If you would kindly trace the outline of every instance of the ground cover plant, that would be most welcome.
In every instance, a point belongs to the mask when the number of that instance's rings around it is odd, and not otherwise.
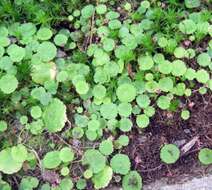
[[[30,0],[26,2],[21,0],[11,1],[2,0],[0,4],[0,13],[2,20],[0,27],[0,98],[1,102],[0,123],[0,189],[8,190],[12,189],[29,190],[38,189],[43,190],[102,189],[116,185],[121,186],[125,190],[141,190],[144,184],[157,178],[152,179],[146,174],[158,173],[160,177],[177,175],[174,170],[189,163],[201,165],[205,168],[212,163],[212,130],[211,126],[212,108],[211,96],[212,84],[211,74],[212,66],[212,16],[211,1],[188,0],[182,1],[173,0],[169,1],[110,1],[106,0],[92,1],[36,1]],[[177,174],[183,174],[183,170]]]

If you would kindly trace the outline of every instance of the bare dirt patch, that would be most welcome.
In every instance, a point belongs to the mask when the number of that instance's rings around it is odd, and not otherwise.
[[[168,177],[170,183],[176,183],[176,178],[183,179],[183,176],[192,176],[203,175],[208,172],[208,168],[201,166],[198,161],[198,153],[201,148],[205,147],[212,148],[212,98],[211,94],[203,95],[194,94],[191,98],[182,100],[183,104],[187,106],[191,112],[191,116],[189,120],[183,121],[180,116],[180,112],[171,113],[170,112],[158,110],[149,127],[141,133],[136,129],[130,134],[130,145],[125,149],[125,153],[129,155],[133,163],[133,168],[140,172],[143,178],[144,184],[148,184],[164,177]],[[160,148],[166,143],[173,143],[179,146],[182,152],[181,157],[177,163],[168,166],[160,162]]]

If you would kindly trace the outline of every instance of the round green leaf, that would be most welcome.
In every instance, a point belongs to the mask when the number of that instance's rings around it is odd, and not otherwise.
[[[9,46],[10,45],[10,41],[8,37],[4,36],[0,36],[0,46],[5,47]]]
[[[201,163],[205,165],[209,165],[212,164],[212,149],[206,148],[204,148],[200,150],[198,157]]]
[[[187,8],[196,8],[200,6],[200,0],[185,0],[185,4]]]
[[[106,160],[105,156],[102,155],[99,151],[94,149],[89,149],[91,150],[86,150],[86,151],[83,156],[82,161],[83,165],[88,165],[93,172],[94,173],[98,173],[103,170],[106,165]]]
[[[116,104],[110,103],[105,104],[101,105],[100,112],[102,116],[106,119],[112,119],[116,117],[118,113],[118,112]]]
[[[37,37],[38,39],[43,41],[48,40],[52,37],[53,34],[50,28],[42,27],[44,28],[40,28],[37,33]]]
[[[67,167],[63,167],[60,171],[61,175],[63,176],[67,176],[70,172],[69,168]]]
[[[116,30],[120,28],[122,24],[121,23],[118,19],[114,19],[114,20],[109,21],[108,25],[111,30]]]
[[[83,8],[81,11],[81,14],[83,18],[88,19],[89,18],[94,14],[95,10],[94,6],[90,4],[88,5],[87,5],[84,7]]]
[[[142,188],[142,179],[138,172],[136,171],[131,171],[126,175],[124,177],[122,183],[123,190],[141,190]]]
[[[166,144],[168,145],[164,145],[161,150],[160,153],[160,157],[162,161],[168,164],[172,164],[176,162],[179,159],[180,155],[180,151],[178,147],[176,145],[172,144]]]
[[[61,149],[59,155],[59,156],[61,160],[62,161],[66,163],[66,162],[70,162],[73,161],[74,157],[74,153],[72,149],[67,147],[65,147]]]
[[[108,156],[108,155],[112,154],[113,150],[113,144],[111,140],[104,140],[100,143],[99,148],[100,152],[104,155]]]
[[[18,172],[22,167],[23,162],[19,162],[15,160],[14,159],[12,155],[11,150],[12,149],[8,148],[3,150],[0,152],[0,171],[1,171],[6,174],[12,174]]]
[[[103,46],[104,50],[108,52],[112,51],[115,47],[115,43],[113,39],[107,38],[106,37],[103,41]]]
[[[130,102],[134,100],[136,95],[136,90],[134,86],[131,84],[129,84],[125,83],[127,84],[122,84],[119,86],[118,87],[116,91],[116,94],[118,98],[121,102]]]
[[[136,101],[139,106],[139,107],[144,108],[148,107],[150,103],[150,98],[146,95],[139,95],[136,99]]]
[[[174,85],[172,79],[170,77],[167,77],[160,79],[158,85],[159,83],[159,87],[162,91],[167,92],[171,91],[172,90]]]
[[[88,124],[88,129],[92,131],[97,131],[98,130],[100,126],[100,122],[96,119],[93,119],[89,121]]]
[[[135,36],[130,34],[129,34],[122,39],[122,43],[131,50],[133,50],[137,47],[138,43],[137,45],[137,40]]]
[[[68,72],[64,71],[62,71],[58,73],[57,76],[57,81],[60,82],[65,82],[68,78]]]
[[[101,15],[106,13],[107,9],[107,6],[103,4],[99,4],[96,6],[96,10],[97,14]]]
[[[32,23],[23,23],[20,27],[20,31],[23,38],[27,37],[32,36],[36,33],[36,26]]]
[[[142,115],[138,115],[136,118],[136,122],[139,128],[144,128],[148,127],[150,120],[149,122],[149,117],[144,114],[140,114]]]
[[[158,66],[159,71],[163,74],[167,74],[171,73],[172,69],[172,63],[169,61],[165,60],[161,62],[160,62]]]
[[[99,99],[103,99],[105,97],[106,93],[106,89],[103,85],[99,84],[97,85],[95,85],[92,91],[92,95],[93,94],[95,98]]]
[[[106,19],[111,20],[116,19],[120,17],[120,14],[117,12],[113,11],[109,11],[106,15]]]
[[[150,56],[141,56],[138,58],[138,62],[140,70],[149,70],[153,67],[154,63],[152,57]]]
[[[170,106],[170,101],[169,97],[165,96],[161,95],[163,96],[161,96],[158,98],[157,103],[158,107],[162,109],[163,110],[165,110],[169,108]]]
[[[30,114],[31,112],[31,116],[35,119],[37,119],[41,117],[42,113],[42,111],[40,107],[38,106],[33,106],[31,109]]]
[[[50,42],[42,42],[38,47],[37,53],[38,51],[38,55],[42,60],[43,61],[48,62],[52,60],[56,57],[57,51],[57,50],[54,44]]]
[[[173,60],[172,67],[172,74],[175,76],[183,76],[186,72],[187,68],[184,62],[180,60],[175,60],[174,62]]]
[[[51,103],[46,107],[43,113],[43,120],[47,129],[51,132],[57,132],[62,130],[65,125],[65,123],[67,119],[66,112],[66,108],[62,101],[58,100],[60,99],[54,98]]]
[[[209,81],[210,77],[209,78],[209,73],[205,70],[203,69],[201,69],[196,72],[196,77],[197,81],[204,84],[208,82],[206,81]]]
[[[126,118],[122,118],[119,122],[119,127],[121,131],[125,132],[129,132],[131,129],[133,125],[130,119]]]
[[[0,123],[0,132],[3,132],[7,130],[7,123],[3,120],[1,120]]]
[[[158,45],[162,48],[166,47],[168,43],[167,39],[164,37],[162,37],[158,39]]]
[[[190,112],[187,110],[183,110],[181,113],[181,117],[184,121],[185,120],[189,119],[190,115]]]
[[[193,80],[194,79],[196,75],[196,71],[194,69],[190,68],[188,68],[185,74],[185,78],[189,80]]]
[[[77,190],[84,190],[86,187],[87,186],[86,181],[85,179],[79,179],[77,182],[76,186]]]
[[[73,185],[74,186],[72,181],[70,180],[72,179],[67,178],[63,178],[65,179],[62,179],[59,186],[60,186],[60,190],[69,190],[73,189]]]
[[[79,81],[75,84],[76,90],[80,95],[86,94],[88,92],[89,88],[89,86],[87,82],[85,81]]]
[[[8,55],[10,56],[11,60],[15,62],[19,62],[25,57],[26,53],[25,49],[21,47],[17,46],[19,45],[13,44],[9,46],[7,50]]]
[[[91,141],[95,141],[97,138],[97,134],[98,136],[97,131],[89,130],[90,129],[86,130],[86,133],[85,133],[88,140]]]
[[[28,155],[26,147],[21,144],[18,145],[11,148],[11,154],[14,160],[18,162],[22,162],[22,163],[26,160]]]
[[[67,36],[63,34],[57,34],[54,38],[54,43],[58,46],[64,47],[66,44],[68,40]]]
[[[7,28],[4,26],[0,26],[0,36],[8,36],[8,32],[9,33]]]
[[[94,184],[95,189],[101,189],[107,187],[111,180],[113,175],[113,173],[112,169],[108,166],[106,166],[102,171],[98,173],[93,176],[92,180]]]
[[[206,53],[202,53],[198,55],[197,60],[197,61],[199,65],[204,67],[210,65],[211,61],[211,57]]]
[[[122,102],[124,103],[120,103],[118,106],[118,111],[119,115],[126,117],[130,116],[132,111],[132,107],[130,103]]]
[[[185,49],[182,47],[178,47],[174,50],[174,54],[176,58],[181,58],[186,57],[187,53]]]
[[[5,75],[2,77],[1,76],[0,83],[0,88],[3,93],[8,94],[9,94],[15,91],[18,86],[18,81],[14,75],[7,74]]]
[[[114,172],[118,174],[125,175],[130,171],[131,164],[128,156],[124,154],[117,154],[113,156],[110,162],[111,168],[112,166],[113,172]]]
[[[180,31],[185,34],[191,34],[195,32],[197,27],[196,26],[195,22],[193,20],[187,19],[185,20],[181,22],[180,21],[179,27]]]
[[[54,80],[56,75],[56,66],[54,62],[50,62],[46,63],[41,63],[33,65],[32,68],[31,76],[33,81],[36,83],[40,84],[44,84],[45,82]]]
[[[155,108],[151,106],[148,106],[148,107],[144,109],[144,114],[148,116],[148,117],[152,117],[155,113]]]
[[[43,160],[43,164],[44,168],[49,169],[53,169],[59,166],[61,162],[59,155],[59,151],[50,151],[52,152],[48,152],[44,157]]]

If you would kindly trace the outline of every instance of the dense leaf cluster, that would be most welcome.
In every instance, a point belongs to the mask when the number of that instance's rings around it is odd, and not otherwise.
[[[0,170],[4,176],[0,182],[0,189],[12,189],[11,184],[5,180],[19,171],[22,176],[19,189],[27,189],[56,190],[87,189],[87,182],[92,183],[94,189],[106,188],[111,182],[114,176],[121,176],[123,190],[140,190],[142,186],[142,176],[134,169],[130,159],[122,151],[129,143],[128,133],[136,128],[142,131],[150,125],[152,119],[157,111],[179,112],[183,121],[190,118],[190,109],[180,104],[180,97],[190,97],[195,90],[204,95],[212,90],[211,72],[212,68],[212,18],[207,1],[201,5],[199,0],[187,0],[182,4],[175,0],[168,3],[152,1],[130,2],[124,2],[119,5],[116,1],[101,0],[94,2],[88,3],[77,9],[81,1],[49,1],[17,0],[13,2],[2,0],[0,4],[0,14],[5,19],[12,19],[14,23],[5,22],[0,25],[0,98],[1,102],[0,129]],[[173,144],[164,144],[160,152],[161,161],[165,164],[173,164],[181,157],[180,148]],[[206,166],[212,163],[212,153],[210,148],[204,148],[199,153],[199,161]],[[47,25],[62,15],[61,21],[68,23],[65,28],[56,29]],[[45,181],[40,181],[35,177],[28,175],[32,171],[38,171]],[[55,177],[54,181],[44,179],[49,171]],[[18,14],[16,8],[20,8],[23,17]],[[200,43],[204,43],[204,48],[196,48]],[[27,22],[23,22],[24,17]]]

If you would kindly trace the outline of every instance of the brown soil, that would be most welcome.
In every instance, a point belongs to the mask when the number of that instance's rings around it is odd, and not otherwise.
[[[212,98],[211,94],[203,95],[196,94],[188,99],[181,101],[185,103],[181,106],[189,107],[191,114],[190,120],[183,121],[180,116],[180,112],[170,113],[166,111],[158,110],[149,127],[141,133],[136,129],[130,134],[131,144],[125,149],[125,153],[128,154],[133,164],[133,168],[140,172],[143,178],[144,183],[147,184],[163,177],[168,177],[171,184],[177,177],[188,175],[190,176],[207,174],[207,167],[201,167],[198,161],[198,152],[201,148],[206,147],[212,148]],[[186,144],[191,146],[186,149],[186,153],[183,153],[177,163],[168,166],[162,163],[160,159],[160,148],[166,143],[173,143],[178,145],[180,149]]]

